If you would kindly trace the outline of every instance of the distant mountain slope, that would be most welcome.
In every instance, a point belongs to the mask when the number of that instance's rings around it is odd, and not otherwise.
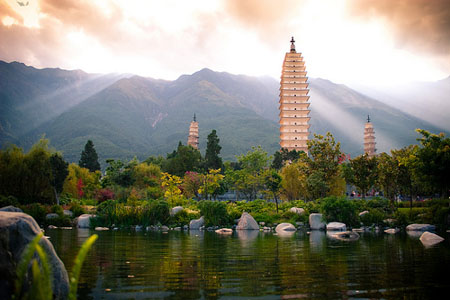
[[[70,71],[58,69],[36,69],[17,62],[7,63],[0,60],[0,143],[3,144],[9,141],[17,143],[19,137],[43,123],[55,117],[64,111],[91,96],[125,75],[121,74],[111,75],[88,74],[80,70]]]
[[[0,95],[1,106],[2,146],[14,139],[21,145],[28,149],[43,133],[49,138],[53,147],[64,152],[64,156],[70,161],[77,161],[87,140],[92,139],[103,164],[106,158],[131,159],[134,155],[141,159],[156,154],[165,154],[174,150],[179,141],[186,144],[189,125],[195,112],[200,125],[200,149],[204,154],[207,136],[213,128],[217,130],[224,159],[234,159],[236,155],[247,152],[252,146],[261,145],[271,155],[279,148],[278,109],[279,81],[266,77],[259,78],[204,69],[191,75],[183,75],[173,81],[158,80],[136,76],[128,77],[121,75],[104,77],[87,74],[81,71],[67,71],[56,69],[39,70],[16,63],[9,64],[1,63],[0,68],[0,78],[7,78],[7,82],[0,82],[2,89]],[[323,134],[330,130],[342,145],[342,150],[354,156],[362,153],[363,131],[367,115],[370,114],[375,129],[378,152],[400,147],[416,142],[415,128],[423,128],[437,133],[443,130],[424,121],[342,85],[335,84],[327,80],[310,78],[311,132]]]

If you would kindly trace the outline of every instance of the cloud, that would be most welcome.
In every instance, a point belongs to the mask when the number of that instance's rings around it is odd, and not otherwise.
[[[385,20],[395,36],[398,47],[412,49],[416,51],[429,53],[435,55],[448,57],[450,52],[450,2],[446,0],[353,0],[349,4],[351,15],[362,18],[381,18]]]
[[[304,1],[288,0],[273,1],[271,0],[248,0],[244,1],[240,0],[231,0],[226,1],[225,8],[227,14],[232,18],[236,20],[245,26],[251,28],[256,31],[262,41],[264,41],[268,44],[277,44],[281,43],[287,44],[286,40],[289,39],[291,34],[295,34],[289,23],[290,19],[296,16],[304,3]]]

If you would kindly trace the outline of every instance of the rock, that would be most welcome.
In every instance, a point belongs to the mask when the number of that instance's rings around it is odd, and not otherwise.
[[[271,231],[272,230],[271,227],[264,226],[263,229],[263,231]]]
[[[188,225],[184,225],[183,228],[184,231],[187,231],[189,229]]]
[[[433,233],[431,233],[427,231],[426,231],[421,235],[420,240],[425,246],[431,246],[439,243],[443,241],[445,239]]]
[[[251,215],[246,212],[243,212],[241,216],[240,220],[236,228],[238,230],[259,230],[259,226],[255,220]]]
[[[73,212],[69,210],[64,210],[63,212],[64,216],[67,216],[71,218],[73,217]]]
[[[9,212],[24,212],[19,208],[15,207],[11,205],[10,205],[8,206],[7,206],[0,208],[0,211]]]
[[[342,241],[354,241],[358,240],[360,236],[359,235],[358,233],[351,231],[343,231],[345,232],[330,233],[329,236],[327,232],[327,236],[332,237],[330,238],[336,239]]]
[[[135,227],[135,231],[142,231],[143,230],[143,226],[141,225],[136,225]]]
[[[433,231],[435,230],[435,226],[434,225],[426,224],[411,224],[406,227],[406,231]]]
[[[278,225],[277,225],[275,229],[276,232],[278,233],[288,231],[296,231],[296,229],[292,224],[288,223],[282,223]]]
[[[264,226],[265,226],[265,222],[259,222],[259,225]]]
[[[32,240],[36,235],[41,233],[39,226],[33,218],[27,214],[16,212],[2,212],[0,214],[0,299],[11,299],[13,292],[13,282],[15,278],[16,271],[16,267],[20,260],[24,249]],[[53,271],[52,275],[53,283],[53,299],[67,299],[69,288],[69,281],[67,272],[62,262],[57,255],[50,241],[42,237],[39,243],[47,254],[48,261],[50,266]]]
[[[214,227],[207,227],[206,230],[209,231],[213,231],[214,229]]]
[[[383,231],[388,234],[395,234],[399,232],[400,230],[397,228],[393,229],[395,228],[391,228]]]
[[[176,231],[180,231],[183,229],[180,227],[175,227],[174,230]]]
[[[204,218],[203,216],[198,219],[192,220],[191,220],[189,224],[189,229],[192,230],[200,230],[200,227],[203,226],[204,222]]]
[[[98,231],[107,231],[110,229],[107,227],[95,227],[95,230]]]
[[[61,229],[66,230],[70,230],[73,228],[71,227],[59,227]]]
[[[355,232],[363,232],[366,230],[363,228],[353,228],[352,231]]]
[[[329,231],[346,231],[346,224],[339,222],[331,222],[326,225],[326,230]]]
[[[359,217],[363,217],[365,215],[369,213],[370,212],[366,210],[364,211],[363,211],[359,213]]]
[[[55,213],[50,213],[46,215],[46,219],[48,220],[50,219],[54,219],[59,217],[59,215]]]
[[[396,223],[398,221],[395,219],[390,218],[388,219],[383,220],[384,223],[390,225],[392,225]]]
[[[302,208],[292,207],[289,211],[293,213],[295,213],[299,215],[303,215],[305,212],[306,211]]]
[[[309,222],[311,230],[318,230],[325,229],[326,227],[325,221],[324,223],[322,219],[322,214],[316,213],[311,213],[309,217]]]
[[[229,228],[221,228],[223,229],[219,229],[215,230],[216,233],[221,234],[228,235],[233,233],[233,230]]]
[[[50,225],[46,228],[51,229],[56,229],[59,227],[52,225]]]
[[[165,232],[169,231],[169,227],[164,225],[162,226],[161,227],[161,231]]]
[[[95,215],[89,214],[83,214],[79,216],[77,220],[77,227],[80,228],[90,228],[90,219],[94,217],[95,217]]]
[[[183,207],[181,206],[176,206],[172,208],[170,214],[172,216],[173,216],[182,211],[183,209]]]

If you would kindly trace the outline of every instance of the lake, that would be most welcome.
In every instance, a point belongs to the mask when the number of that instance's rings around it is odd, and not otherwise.
[[[314,231],[309,234],[305,231],[299,231],[290,236],[281,236],[271,233],[248,231],[233,232],[232,236],[224,236],[211,232],[194,231],[188,232],[171,231],[167,233],[155,232],[113,231],[71,230],[53,229],[46,232],[67,269],[71,270],[75,256],[85,239],[96,232],[99,237],[90,252],[83,266],[78,292],[79,299],[343,299],[362,299],[366,298],[389,299],[441,299],[450,289],[450,233],[439,233],[447,240],[430,248],[424,247],[418,238],[401,233],[394,236],[381,233],[363,233],[358,241],[346,242],[330,239],[324,232]]]

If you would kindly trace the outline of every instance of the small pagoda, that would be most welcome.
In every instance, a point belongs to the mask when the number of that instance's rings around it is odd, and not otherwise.
[[[375,132],[373,126],[373,125],[370,121],[370,117],[368,114],[367,119],[367,121],[365,125],[364,134],[364,153],[369,155],[367,156],[371,157],[376,154],[376,150],[375,145],[376,145],[375,138]]]
[[[189,145],[196,149],[198,149],[199,141],[199,126],[197,121],[196,120],[196,115],[194,114],[193,120],[190,124],[189,133],[188,138],[187,145]]]
[[[310,126],[309,123],[310,118],[309,115],[310,111],[309,106],[309,92],[306,74],[307,74],[305,64],[301,53],[297,53],[295,47],[295,41],[292,36],[291,42],[290,51],[285,54],[282,70],[280,86],[279,114],[280,134],[280,146],[290,151],[292,150],[308,152],[307,144]]]

